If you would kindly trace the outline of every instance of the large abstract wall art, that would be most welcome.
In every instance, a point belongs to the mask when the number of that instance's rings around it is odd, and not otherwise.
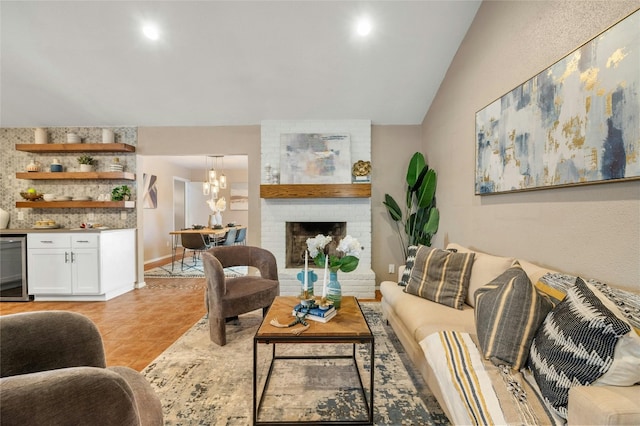
[[[640,9],[540,73],[476,113],[476,160],[475,193],[479,195],[568,186],[580,184],[612,182],[640,178]]]

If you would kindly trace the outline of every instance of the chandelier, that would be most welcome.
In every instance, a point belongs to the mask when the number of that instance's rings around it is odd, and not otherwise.
[[[219,190],[227,188],[227,178],[224,172],[224,156],[205,156],[205,178],[203,184],[203,195],[207,196],[211,195],[211,200],[215,200],[218,198]],[[218,160],[221,159],[222,168],[218,169]],[[209,170],[209,158],[213,159],[212,160],[211,168]],[[221,173],[217,173],[219,169]]]

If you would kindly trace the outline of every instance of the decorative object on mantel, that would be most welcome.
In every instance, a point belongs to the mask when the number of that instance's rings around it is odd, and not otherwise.
[[[383,204],[387,207],[390,217],[395,224],[405,259],[407,258],[409,246],[421,244],[430,247],[432,236],[437,232],[439,223],[439,212],[436,206],[435,194],[437,183],[437,177],[435,171],[429,168],[425,161],[424,157],[420,152],[416,152],[411,159],[407,171],[406,179],[407,187],[405,216],[404,221],[402,211],[397,203],[391,195],[385,193],[385,200]],[[406,242],[402,234],[407,236]]]
[[[510,91],[476,113],[476,150],[475,195],[484,195],[528,190],[640,179],[640,99],[637,94],[640,83],[640,10],[624,19],[527,81]]]
[[[38,144],[44,144],[48,143],[48,134],[46,129],[42,128],[36,128],[35,131],[35,143]]]
[[[111,195],[111,200],[114,201],[127,201],[131,198],[131,193],[130,189],[127,185],[124,185],[113,188]]]
[[[337,183],[351,183],[351,172],[350,135],[344,134],[292,133],[294,134],[281,134],[280,169],[280,182],[287,184],[314,184]]]
[[[354,177],[353,181],[363,183],[370,182],[371,165],[370,161],[360,160],[353,164],[352,171],[353,177]]]
[[[341,239],[336,249],[336,253],[325,253],[327,246],[332,239],[332,237],[320,234],[315,237],[307,239],[307,246],[309,254],[313,259],[315,264],[325,269],[325,277],[323,280],[323,297],[337,309],[341,307],[341,286],[338,280],[337,275],[338,270],[347,273],[355,270],[359,263],[359,258],[362,248],[358,240],[348,235]],[[326,282],[326,273],[330,272],[329,283]],[[337,252],[343,253],[342,257],[338,256]]]
[[[95,161],[93,157],[89,156],[90,155],[83,154],[77,158],[77,160],[80,166],[80,171],[83,172],[89,172],[93,171],[93,165]]]

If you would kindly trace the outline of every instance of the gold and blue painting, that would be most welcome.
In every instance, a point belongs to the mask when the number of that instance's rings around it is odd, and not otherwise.
[[[640,178],[640,9],[532,78],[476,113],[476,160],[475,193],[479,195],[636,179]]]

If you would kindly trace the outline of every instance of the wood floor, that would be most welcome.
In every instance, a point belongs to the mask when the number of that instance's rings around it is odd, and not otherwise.
[[[139,371],[143,369],[207,313],[204,303],[205,278],[145,278],[147,286],[141,289],[134,290],[105,302],[0,302],[0,315],[31,311],[62,310],[77,312],[85,315],[95,322],[102,335],[108,366],[127,366]],[[147,265],[148,269],[156,265]],[[376,300],[380,300],[379,292]]]
[[[102,335],[108,366],[127,366],[139,371],[143,369],[192,326],[205,315],[204,294],[206,283],[205,278],[146,278],[147,287],[134,290],[105,302],[0,302],[0,315],[22,312],[50,310],[61,310],[77,312],[85,315],[95,322]]]

